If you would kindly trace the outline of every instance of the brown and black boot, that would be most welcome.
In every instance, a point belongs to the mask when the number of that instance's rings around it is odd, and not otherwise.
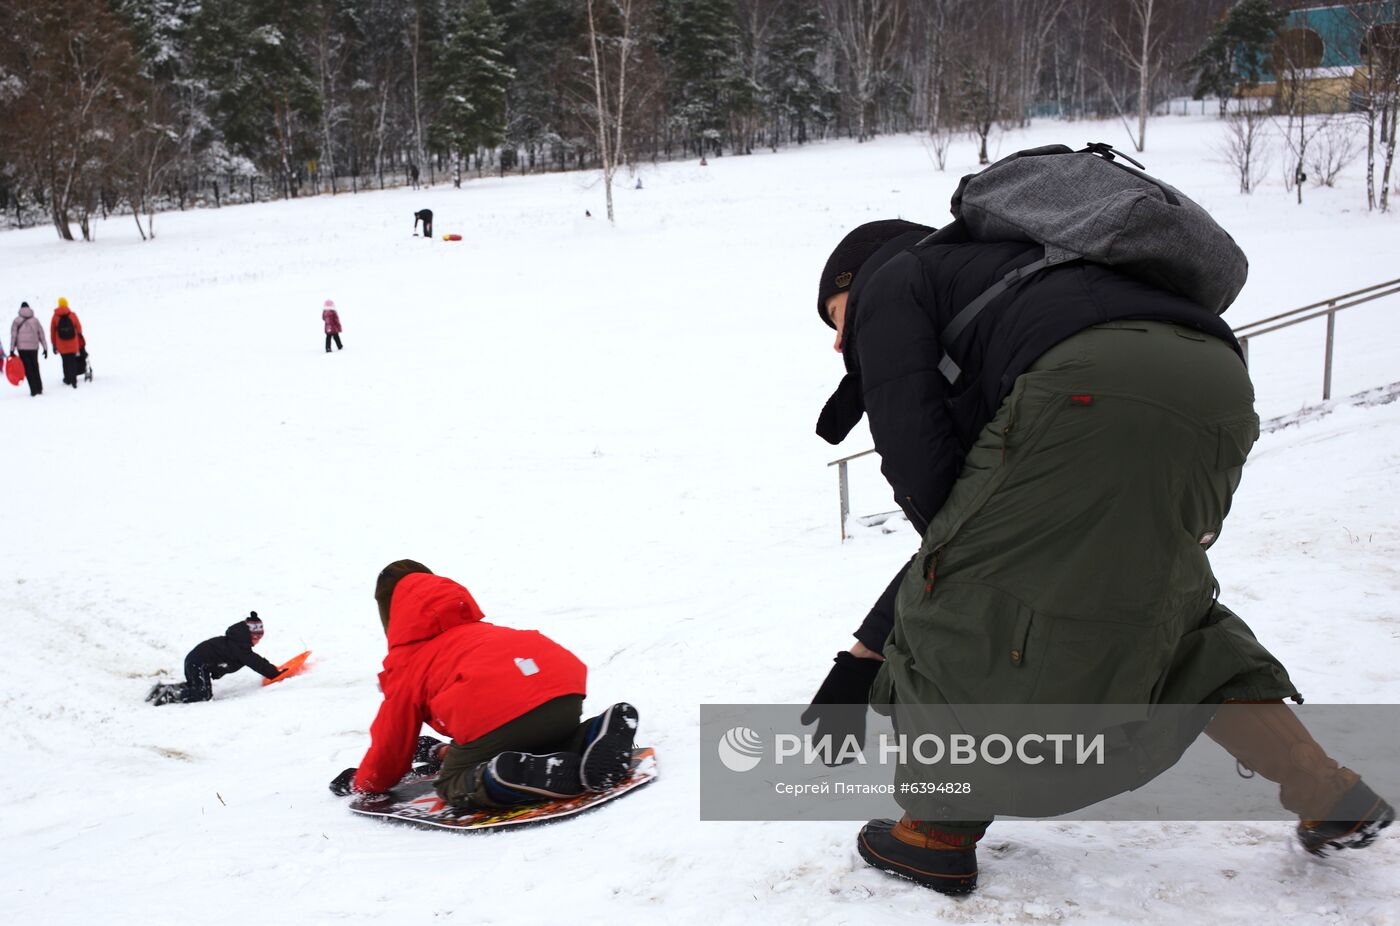
[[[862,858],[873,867],[910,880],[944,894],[967,894],[976,888],[978,873],[976,843],[982,835],[966,835],[941,832],[934,828],[936,824],[911,820],[906,816],[897,822],[887,819],[872,820],[863,827],[858,836],[858,851]]]
[[[1258,703],[1228,702],[1221,707],[1205,732],[1232,754],[1240,765],[1280,785],[1280,803],[1301,817],[1296,833],[1306,851],[1322,856],[1334,849],[1367,847],[1395,818],[1395,809],[1363,783],[1357,773],[1340,765],[1325,753],[1289,707],[1280,702]]]
[[[1363,781],[1358,781],[1337,803],[1327,815],[1327,819],[1301,821],[1297,828],[1297,835],[1304,848],[1313,855],[1324,856],[1337,849],[1359,849],[1370,845],[1395,819],[1395,808],[1376,794]]]

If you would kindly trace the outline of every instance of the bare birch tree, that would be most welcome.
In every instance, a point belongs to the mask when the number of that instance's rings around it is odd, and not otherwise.
[[[637,0],[587,0],[588,41],[593,80],[597,140],[605,191],[607,217],[610,224],[615,223],[613,180],[624,156],[629,95],[628,78],[630,65],[640,41],[638,30],[640,17],[636,15]],[[605,25],[601,19],[607,13],[617,29],[614,35],[607,35],[599,30]]]
[[[1105,33],[1108,49],[1128,66],[1137,76],[1137,135],[1131,139],[1138,152],[1145,150],[1145,134],[1151,107],[1151,89],[1159,66],[1164,31],[1158,28],[1163,5],[1162,0],[1121,0],[1127,11],[1127,22],[1123,23],[1113,16],[1107,17]]]

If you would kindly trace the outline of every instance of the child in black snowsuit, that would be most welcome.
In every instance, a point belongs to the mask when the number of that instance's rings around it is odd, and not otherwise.
[[[187,703],[211,700],[213,698],[211,681],[247,666],[269,679],[279,677],[280,669],[251,650],[263,638],[264,628],[262,621],[254,610],[249,617],[228,627],[223,635],[205,640],[192,649],[185,659],[184,667],[186,679],[184,683],[156,684],[146,698],[157,706],[178,701]]]

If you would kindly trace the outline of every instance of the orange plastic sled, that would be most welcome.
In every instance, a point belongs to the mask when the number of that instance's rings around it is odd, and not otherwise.
[[[306,662],[311,653],[309,649],[293,657],[278,667],[283,672],[273,679],[263,679],[262,685],[266,686],[286,679],[303,671]]]
[[[444,234],[443,240],[448,241],[462,241],[462,235],[458,234],[448,234]]]

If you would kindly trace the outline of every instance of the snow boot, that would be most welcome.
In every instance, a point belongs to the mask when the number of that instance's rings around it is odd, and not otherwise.
[[[612,706],[589,722],[582,758],[582,781],[585,788],[592,791],[606,791],[625,779],[631,767],[633,746],[638,725],[638,711],[625,701]]]
[[[1361,779],[1357,773],[1341,766],[1324,751],[1289,707],[1280,702],[1228,702],[1220,706],[1205,732],[1232,755],[1241,766],[1279,785],[1279,800],[1283,807],[1297,814],[1303,820],[1333,820],[1332,810]]]
[[[185,683],[157,683],[147,696],[146,700],[156,706],[160,706],[172,703],[182,703],[185,699]]]
[[[1302,820],[1297,827],[1297,835],[1304,848],[1311,854],[1323,856],[1336,849],[1359,849],[1370,845],[1395,819],[1395,808],[1376,794],[1363,781],[1358,781],[1332,808],[1323,820]]]
[[[963,835],[940,832],[929,822],[911,820],[906,816],[897,822],[889,819],[873,819],[861,829],[857,839],[859,855],[873,867],[910,880],[941,893],[953,895],[970,893],[976,888],[978,874],[976,843],[982,835]]]
[[[425,735],[419,738],[413,757],[414,763],[422,763],[413,769],[417,773],[429,772],[434,774],[442,768],[446,748],[450,743],[440,740],[435,737]]]
[[[576,753],[564,752],[541,755],[519,752],[503,752],[492,758],[481,772],[483,788],[487,797],[498,807],[570,798],[583,793],[584,788],[580,778],[580,759]]]

